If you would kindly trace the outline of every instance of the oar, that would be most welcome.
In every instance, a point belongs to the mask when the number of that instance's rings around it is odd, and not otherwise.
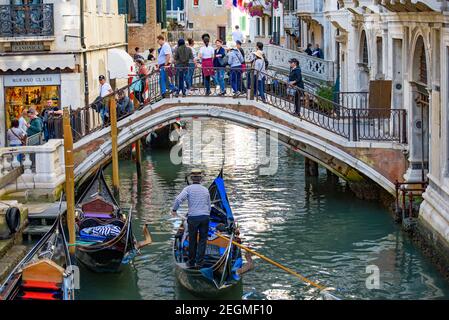
[[[291,274],[305,282],[321,290],[330,289],[314,282],[311,280],[292,270],[275,261],[239,243],[234,241],[232,241],[233,244],[242,249],[243,249],[252,254],[259,257],[269,263]],[[218,233],[214,233],[219,237],[223,239],[228,240],[230,239]]]

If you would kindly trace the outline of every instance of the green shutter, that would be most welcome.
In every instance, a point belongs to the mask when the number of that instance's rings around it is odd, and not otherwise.
[[[118,10],[119,14],[127,14],[127,0],[118,0]]]
[[[246,18],[245,16],[241,16],[240,19],[240,27],[243,32],[246,31]]]
[[[138,11],[139,11],[138,15],[139,19],[139,23],[145,24],[147,22],[146,9],[146,0],[139,0],[138,3]]]

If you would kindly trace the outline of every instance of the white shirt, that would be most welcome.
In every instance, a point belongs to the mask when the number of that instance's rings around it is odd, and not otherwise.
[[[235,43],[238,40],[243,43],[243,35],[241,31],[240,30],[236,30],[232,32],[232,38]]]
[[[112,88],[109,83],[105,82],[102,86],[101,84],[100,91],[100,96],[103,97],[107,96],[109,93],[110,95],[110,91],[112,91]]]
[[[188,217],[199,216],[203,215],[208,216],[210,215],[211,206],[211,202],[209,190],[205,187],[199,184],[191,184],[183,189],[183,190],[178,196],[175,200],[173,204],[173,211],[177,211],[181,204],[187,199],[188,201]]]
[[[27,128],[27,123],[23,116],[21,116],[18,121],[19,121],[19,128],[24,132],[22,133],[26,134],[28,127]]]
[[[202,59],[214,58],[214,48],[211,46],[205,47],[207,46],[204,46],[200,48],[199,53],[200,54]]]

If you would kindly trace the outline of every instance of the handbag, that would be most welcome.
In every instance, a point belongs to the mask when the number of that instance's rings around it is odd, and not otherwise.
[[[14,130],[11,129],[13,128],[10,129],[14,136],[16,136],[21,142],[23,146],[27,144],[27,136],[25,135],[18,136],[14,131]]]

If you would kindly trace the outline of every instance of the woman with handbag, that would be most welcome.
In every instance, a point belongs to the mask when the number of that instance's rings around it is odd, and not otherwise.
[[[19,127],[19,121],[16,119],[14,119],[11,124],[12,126],[7,132],[7,137],[8,145],[12,147],[16,147],[26,145],[26,141],[27,137]],[[17,158],[20,163],[22,159],[22,154],[19,154]]]

